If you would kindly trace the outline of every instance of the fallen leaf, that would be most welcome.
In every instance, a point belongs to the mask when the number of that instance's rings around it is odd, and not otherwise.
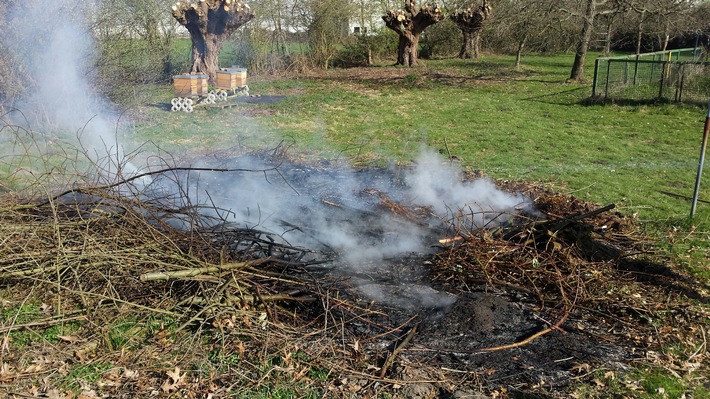
[[[167,393],[177,389],[184,383],[184,379],[186,374],[181,375],[180,368],[176,366],[173,371],[167,371],[166,373],[169,379],[165,380],[161,387],[162,390]]]
[[[570,371],[577,372],[575,373],[589,372],[591,368],[590,364],[584,363],[575,363],[570,369]]]
[[[85,362],[89,359],[94,357],[95,350],[98,346],[98,343],[96,341],[92,341],[78,349],[74,352],[74,356],[81,362]]]
[[[1,363],[3,364],[0,364],[0,382],[10,382],[15,377],[15,373],[12,372],[12,368],[9,364],[5,363]]]
[[[123,378],[130,379],[134,379],[138,377],[139,373],[140,372],[128,369],[123,369],[123,371],[121,377]]]

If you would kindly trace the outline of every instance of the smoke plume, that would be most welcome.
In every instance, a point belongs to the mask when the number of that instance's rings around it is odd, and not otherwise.
[[[379,260],[415,253],[425,253],[449,229],[476,229],[495,226],[506,221],[522,209],[529,207],[529,199],[500,190],[492,181],[485,179],[465,181],[461,170],[447,162],[430,150],[422,150],[414,168],[353,170],[346,165],[302,165],[266,157],[246,156],[222,160],[219,165],[204,164],[199,166],[249,170],[229,173],[201,172],[168,177],[154,182],[171,193],[188,186],[189,202],[214,209],[215,220],[241,228],[256,228],[273,233],[293,245],[331,250],[338,254],[344,262],[358,269],[376,267]],[[403,215],[400,209],[426,209],[416,215]]]
[[[13,123],[33,132],[32,137],[19,139],[34,140],[33,146],[39,151],[53,152],[61,145],[66,152],[75,152],[89,158],[104,178],[115,178],[122,168],[126,168],[121,147],[116,141],[116,133],[124,127],[119,126],[119,114],[113,105],[98,93],[91,83],[95,51],[91,30],[87,22],[92,14],[93,2],[59,0],[45,1],[12,2],[7,14],[4,28],[3,45],[9,52],[20,80],[14,84],[25,86],[21,94],[12,99],[10,117]],[[32,154],[40,157],[48,154]]]

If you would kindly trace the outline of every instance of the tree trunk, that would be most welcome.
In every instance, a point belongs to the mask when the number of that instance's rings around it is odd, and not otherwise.
[[[443,18],[443,10],[437,6],[425,5],[421,7],[417,7],[415,0],[405,0],[404,6],[404,10],[388,10],[386,15],[381,17],[388,28],[396,32],[399,36],[397,64],[405,66],[414,66],[418,64],[418,50],[417,50],[420,34],[428,27],[442,20]]]
[[[637,57],[641,54],[641,48],[643,33],[643,22],[645,14],[645,10],[644,9],[641,13],[639,22],[637,28],[637,34],[635,46],[635,53]]]
[[[516,57],[514,67],[517,69],[519,69],[521,63],[521,59],[524,48],[528,37],[528,33],[526,32],[522,39],[519,41],[516,53]]]
[[[450,17],[463,33],[463,43],[459,55],[460,58],[471,58],[470,50],[473,49],[473,58],[479,58],[480,54],[480,32],[483,28],[485,22],[491,14],[491,6],[484,0],[482,4],[476,7],[470,7],[464,11],[459,10],[455,11]]]
[[[611,20],[607,25],[607,29],[606,34],[603,52],[604,57],[605,56],[609,56],[611,52],[611,44],[613,29],[613,25]]]
[[[414,66],[418,65],[418,55],[417,46],[418,48],[419,35],[409,34],[403,34],[399,36],[398,53],[398,57],[397,64],[405,66]]]
[[[478,31],[474,34],[473,45],[473,49],[474,53],[473,56],[476,60],[480,58],[480,40],[481,34],[480,36],[480,31]]]
[[[472,32],[468,31],[463,31],[463,41],[461,49],[459,54],[459,58],[466,59],[472,58],[469,50],[472,46],[473,36]]]
[[[576,49],[575,56],[569,80],[571,81],[584,82],[584,66],[589,45],[592,36],[594,20],[596,16],[596,4],[595,0],[586,0],[586,8],[582,30]]]
[[[219,54],[225,41],[234,31],[254,18],[254,14],[247,5],[238,0],[204,0],[186,1],[182,0],[172,6],[172,16],[189,31],[192,42],[192,73],[203,73],[209,75],[210,82],[215,83],[216,73],[219,67]]]
[[[216,72],[219,68],[219,55],[226,37],[214,36],[210,39],[205,39],[200,33],[193,35],[191,31],[192,47],[192,64],[191,73],[200,73],[209,74],[211,82],[214,82]]]
[[[667,50],[670,39],[670,34],[666,31],[664,34],[663,44],[662,47],[661,51],[665,51]]]

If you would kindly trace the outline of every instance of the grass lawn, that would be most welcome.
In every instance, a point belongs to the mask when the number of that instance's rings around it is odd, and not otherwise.
[[[345,158],[355,166],[412,162],[423,145],[460,159],[465,168],[479,170],[494,178],[538,181],[603,205],[614,202],[622,213],[637,215],[648,231],[684,265],[703,277],[709,278],[710,206],[700,203],[695,219],[689,220],[690,201],[666,193],[692,196],[706,111],[698,106],[662,104],[654,105],[587,105],[591,85],[565,83],[573,57],[570,53],[551,56],[526,56],[521,70],[514,70],[512,56],[485,55],[481,60],[423,60],[417,68],[382,66],[293,75],[280,78],[250,77],[251,94],[286,96],[285,100],[271,104],[240,104],[228,109],[198,109],[192,114],[166,112],[165,107],[138,107],[133,143],[154,142],[173,155],[201,152],[206,153],[242,145],[252,148],[272,148],[283,142],[292,146],[291,153],[315,158]],[[151,100],[167,104],[172,96],[170,86],[145,88]],[[710,174],[703,174],[701,198],[709,200]],[[593,53],[587,68],[588,77],[593,69]]]

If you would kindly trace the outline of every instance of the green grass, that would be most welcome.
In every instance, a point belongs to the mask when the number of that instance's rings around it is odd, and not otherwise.
[[[17,348],[24,348],[34,343],[43,344],[53,344],[60,341],[60,336],[70,335],[75,332],[80,328],[80,323],[73,321],[69,321],[59,324],[44,326],[41,323],[35,327],[31,323],[40,321],[47,318],[48,314],[43,311],[39,303],[33,301],[29,301],[18,305],[0,310],[0,326],[8,327],[28,325],[26,328],[18,328],[11,330],[9,334],[11,343]]]
[[[294,398],[313,399],[323,398],[322,393],[308,386],[303,386],[291,387],[286,384],[281,384],[273,387],[265,387],[257,389],[252,389],[238,393],[237,397],[248,399],[265,399],[269,398],[278,399],[290,399]]]
[[[615,398],[630,397],[642,399],[679,399],[684,398],[705,399],[710,398],[710,392],[702,386],[691,381],[695,376],[689,375],[684,378],[678,378],[659,368],[652,368],[645,370],[636,370],[626,373],[617,373],[609,371],[600,371],[594,373],[593,383],[577,386],[572,397],[580,399]]]
[[[90,363],[79,363],[72,366],[68,373],[63,379],[63,384],[68,390],[77,391],[81,388],[81,384],[79,380],[81,380],[87,383],[94,383],[100,380],[105,372],[110,370],[114,367],[108,363],[100,362],[94,362]]]

